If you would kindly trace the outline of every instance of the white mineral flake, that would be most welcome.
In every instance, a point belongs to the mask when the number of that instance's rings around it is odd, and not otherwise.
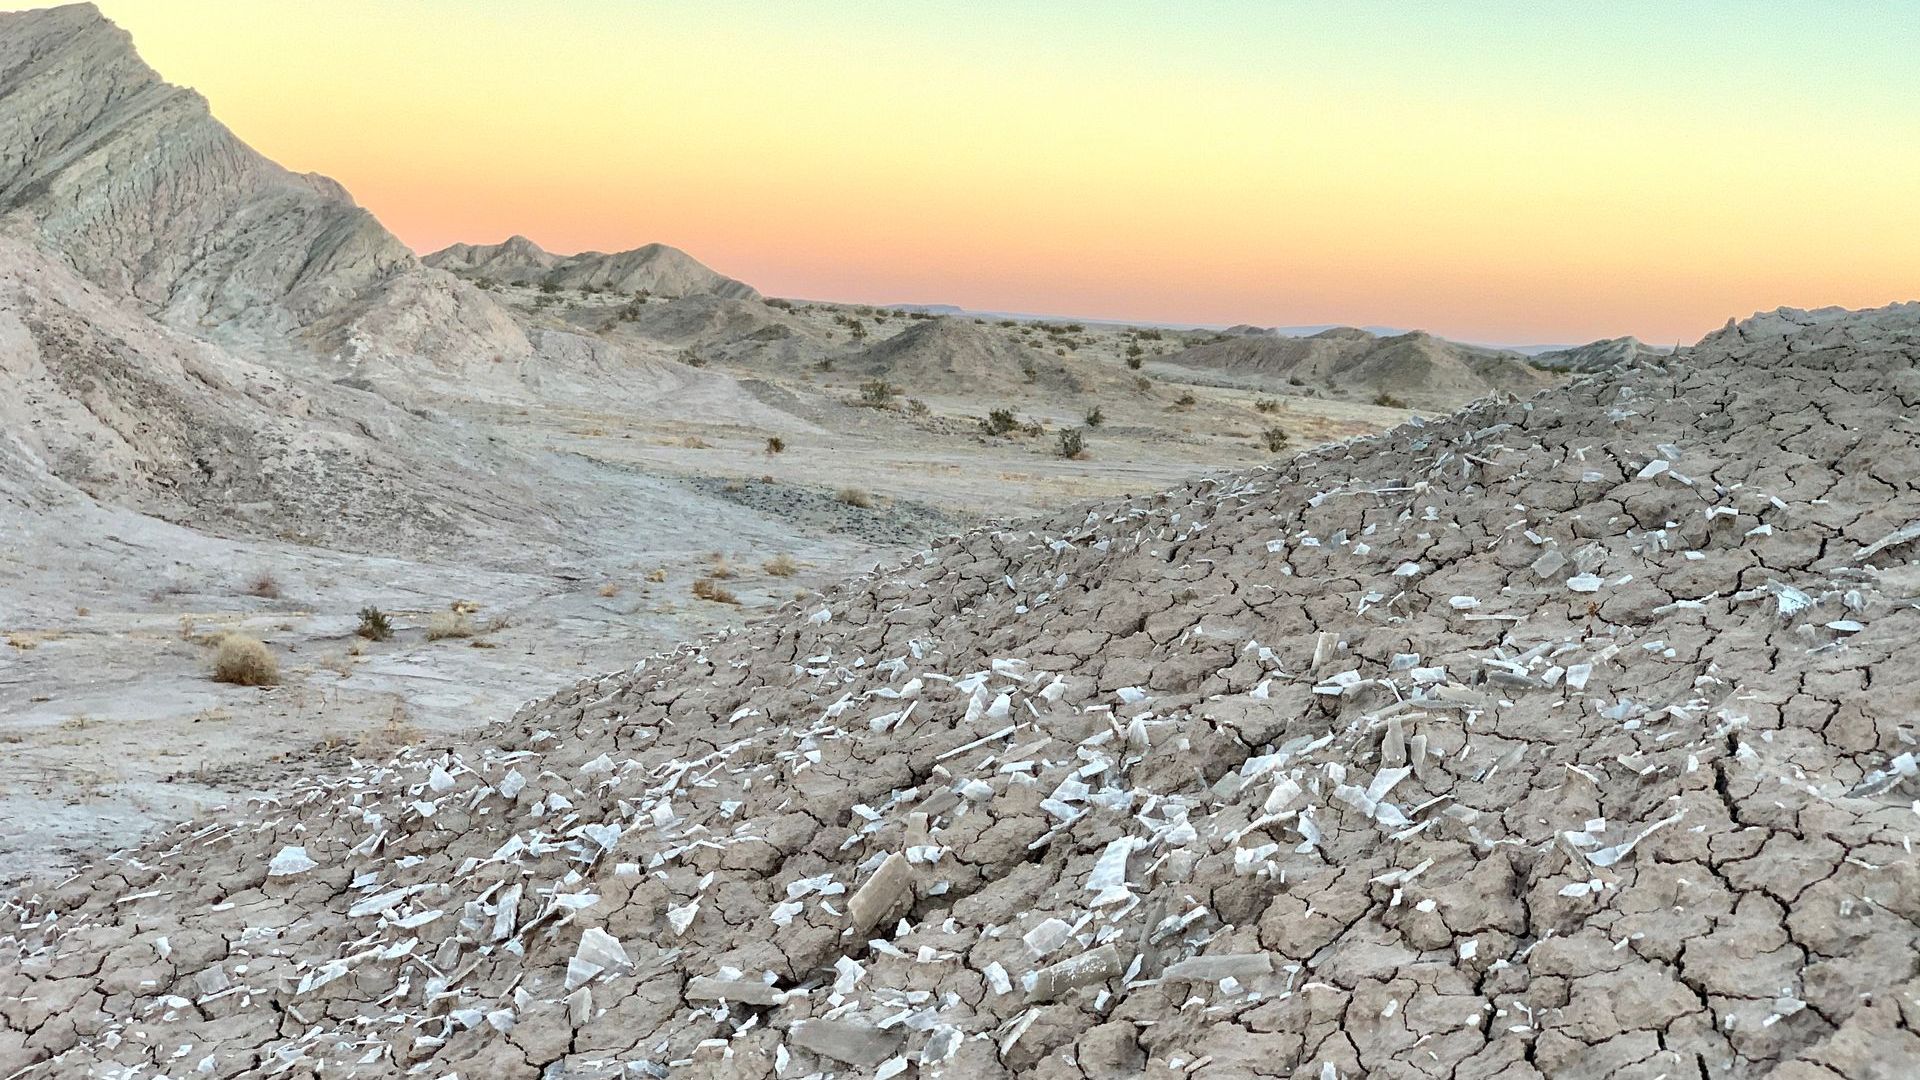
[[[279,877],[296,875],[316,868],[319,864],[309,856],[304,846],[286,846],[273,856],[269,863],[267,872],[269,877]]]

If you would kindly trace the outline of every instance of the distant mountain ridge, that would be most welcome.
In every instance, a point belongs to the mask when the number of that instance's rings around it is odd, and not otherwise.
[[[657,243],[611,254],[591,251],[565,256],[549,253],[525,236],[515,235],[493,245],[454,244],[424,257],[424,264],[471,278],[487,278],[515,284],[547,284],[570,289],[588,288],[671,297],[710,295],[735,299],[759,299],[760,293],[753,287],[712,270],[680,249]]]
[[[1329,395],[1365,398],[1382,395],[1414,405],[1435,407],[1499,390],[1530,393],[1553,383],[1552,376],[1532,366],[1522,354],[1449,341],[1421,331],[1384,337],[1356,327],[1336,327],[1303,338],[1262,333],[1232,335],[1161,357],[1165,362],[1193,368],[1286,379],[1290,385],[1311,387]]]

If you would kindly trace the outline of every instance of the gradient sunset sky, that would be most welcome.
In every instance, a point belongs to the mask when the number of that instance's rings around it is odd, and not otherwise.
[[[1864,306],[1920,297],[1920,5],[1893,3],[1186,2],[738,3],[184,0],[99,0],[165,78],[201,90],[220,119],[274,160],[336,177],[416,251],[522,233],[558,252],[669,242],[773,295],[1161,321],[1383,324],[1504,343],[1566,342],[1633,332],[1653,342],[1692,341],[1727,318],[1782,304]]]

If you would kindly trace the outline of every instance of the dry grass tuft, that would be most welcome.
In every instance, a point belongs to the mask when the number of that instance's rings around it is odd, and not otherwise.
[[[656,568],[648,574],[646,580],[652,583],[659,583],[666,581],[667,573],[665,568]]]
[[[736,577],[737,573],[723,553],[715,552],[709,556],[711,566],[708,576],[714,579],[724,580]]]
[[[250,581],[246,590],[249,595],[261,598],[279,598],[282,594],[281,588],[276,579],[270,573],[262,572]]]
[[[775,556],[764,563],[763,568],[767,574],[777,577],[791,577],[799,571],[799,564],[790,555],[783,553]]]
[[[612,582],[607,582],[600,586],[598,590],[598,595],[605,598],[611,598],[617,596],[621,591],[621,587],[618,583]]]
[[[458,609],[435,613],[430,617],[426,635],[428,641],[433,641],[455,638],[463,639],[473,637],[477,632],[466,612]]]
[[[736,595],[710,578],[702,578],[692,582],[691,591],[696,598],[716,603],[738,605],[739,601]]]
[[[874,507],[874,498],[872,494],[861,488],[849,487],[838,491],[835,497],[839,502],[857,508],[867,509]]]
[[[215,681],[244,686],[274,686],[280,681],[278,662],[273,653],[259,640],[237,633],[228,633],[221,637],[215,651],[212,676]]]

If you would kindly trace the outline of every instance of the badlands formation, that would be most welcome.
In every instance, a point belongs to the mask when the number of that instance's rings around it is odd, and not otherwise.
[[[767,298],[666,246],[556,257],[521,239],[416,258],[332,182],[279,170],[142,64],[123,33],[85,6],[0,16],[0,619],[0,878],[0,1077],[1106,1078],[1903,1077],[1920,1074],[1920,877],[1911,653],[1920,627],[1920,489],[1915,488],[1920,306],[1762,314],[1668,355],[1625,338],[1538,357],[1340,327],[1309,337],[1008,319]],[[210,682],[205,654],[224,633],[260,635],[283,669],[267,689]],[[355,637],[357,611],[387,608],[392,640]]]

